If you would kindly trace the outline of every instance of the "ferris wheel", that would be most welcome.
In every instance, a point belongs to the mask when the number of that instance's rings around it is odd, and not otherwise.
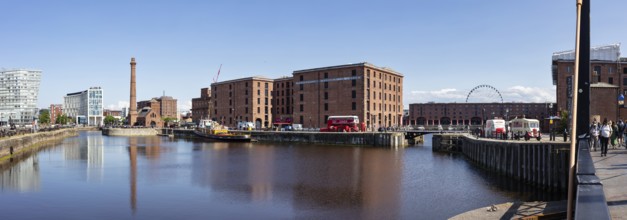
[[[466,103],[503,103],[503,99],[501,93],[494,87],[489,85],[483,84],[473,88],[468,94],[466,98]]]

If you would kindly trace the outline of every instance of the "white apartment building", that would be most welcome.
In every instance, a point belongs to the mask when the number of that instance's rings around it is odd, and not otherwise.
[[[73,118],[77,124],[87,125],[92,126],[99,126],[103,124],[104,117],[103,116],[103,92],[101,87],[90,87],[89,89],[84,91],[72,93],[68,93],[64,98],[64,102],[63,106],[64,112],[67,116]]]
[[[7,70],[2,69],[0,72],[0,125],[3,126],[13,123],[19,126],[32,125],[38,116],[37,102],[42,70],[17,69]]]

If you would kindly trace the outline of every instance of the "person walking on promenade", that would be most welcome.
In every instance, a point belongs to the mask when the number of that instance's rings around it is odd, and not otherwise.
[[[612,130],[611,137],[610,137],[612,149],[616,149],[617,145],[617,138],[618,128],[616,124],[612,121],[610,119],[609,124]]]
[[[568,133],[568,128],[565,128],[563,132],[563,139],[565,143],[567,141]]]
[[[600,133],[601,149],[601,156],[606,156],[607,152],[608,144],[610,136],[611,138],[611,134],[612,130],[611,127],[608,123],[607,119],[604,119],[603,124],[600,129]]]
[[[623,124],[623,133],[621,134],[623,137],[625,148],[627,149],[627,120],[625,120]]]
[[[590,127],[590,132],[589,130],[590,135],[589,144],[591,150],[596,151],[597,148],[599,148],[599,127],[595,119],[593,123]]]
[[[617,122],[618,130],[617,134],[616,132],[618,145],[617,147],[622,147],[623,143],[623,136],[625,128],[625,125],[621,119],[620,118]]]

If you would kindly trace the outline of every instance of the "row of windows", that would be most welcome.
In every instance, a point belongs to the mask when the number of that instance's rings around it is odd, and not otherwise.
[[[596,65],[594,66],[593,67],[592,74],[594,75],[598,75],[603,74],[603,66]],[[615,73],[614,72],[614,67],[612,66],[607,66],[607,70],[606,73],[611,74]],[[574,71],[572,66],[567,66],[566,68],[566,72],[569,73],[573,73],[573,71]],[[623,67],[623,74],[627,74],[627,67]]]
[[[388,74],[385,74],[385,79],[383,80],[395,82],[397,83],[400,83],[400,77],[396,77]],[[379,79],[383,79],[383,73],[380,73],[379,71]],[[377,72],[373,72],[373,77],[376,78],[377,78]],[[370,71],[368,68],[367,73],[367,77],[370,77]]]
[[[392,91],[401,92],[401,86],[395,86],[391,84],[384,83],[378,82],[378,85],[379,89],[389,90]],[[371,88],[371,84],[369,79],[370,78],[366,79],[367,84],[367,88]],[[376,89],[377,82],[374,80],[372,80],[372,83]]]
[[[287,94],[287,96],[290,96],[290,91],[293,93],[294,92],[290,90],[275,90],[270,93],[274,96],[285,96]],[[287,91],[287,93],[285,92]]]
[[[356,102],[352,102],[351,105],[351,109],[353,110],[357,110],[357,104]],[[299,107],[300,112],[304,112],[304,104],[300,104]],[[324,103],[324,111],[328,111],[328,103]]]
[[[244,109],[244,114],[248,114],[249,113],[249,109],[250,108],[246,107]],[[267,114],[268,114],[269,107],[268,109],[267,105],[265,108],[264,106],[264,113]],[[231,108],[229,108],[229,114],[233,114],[235,109]],[[261,107],[257,107],[257,113],[260,114],[261,114]],[[218,115],[218,109],[214,109],[214,114],[217,115]]]

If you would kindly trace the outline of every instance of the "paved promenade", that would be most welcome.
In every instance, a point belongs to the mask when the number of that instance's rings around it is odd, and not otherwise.
[[[624,147],[620,149],[613,149],[610,146],[607,157],[600,157],[600,151],[591,151],[592,156],[595,166],[597,175],[602,182],[609,209],[612,219],[627,219],[627,151]]]

